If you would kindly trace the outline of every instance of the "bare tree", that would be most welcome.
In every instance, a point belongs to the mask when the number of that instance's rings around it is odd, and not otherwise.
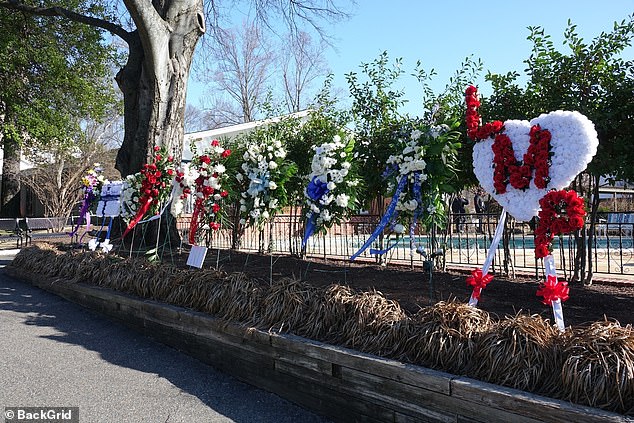
[[[184,131],[184,118],[187,84],[194,51],[199,40],[207,30],[205,12],[212,14],[212,25],[216,20],[222,0],[211,0],[207,2],[200,0],[170,0],[150,2],[142,0],[128,0],[124,2],[127,13],[122,19],[131,18],[134,28],[128,29],[120,23],[102,15],[94,15],[84,10],[73,10],[56,5],[51,7],[32,6],[18,0],[0,1],[0,7],[19,13],[25,13],[66,19],[101,28],[121,38],[128,46],[127,64],[118,72],[116,79],[124,97],[125,135],[117,160],[117,168],[124,176],[138,171],[147,160],[154,146],[165,146],[177,159],[181,157]],[[270,26],[269,22],[275,16],[281,16],[287,25],[296,31],[300,22],[307,22],[320,32],[319,21],[323,18],[331,20],[345,17],[346,13],[337,6],[334,0],[253,0],[246,3],[253,6],[258,21]]]
[[[84,141],[76,145],[71,151],[62,147],[54,151],[41,155],[41,162],[38,167],[23,172],[22,182],[32,190],[44,207],[45,216],[67,217],[71,214],[73,207],[81,198],[81,180],[88,168],[92,166],[94,162],[101,161],[105,158],[106,152],[104,145],[89,141]]]
[[[326,46],[323,40],[315,45],[309,33],[303,31],[298,33],[296,37],[289,37],[289,41],[282,50],[282,54],[280,59],[282,72],[285,101],[287,109],[290,113],[302,111],[306,106],[309,95],[308,91],[312,83],[318,78],[327,76],[329,72],[326,61],[324,57],[324,53]]]
[[[90,141],[103,146],[106,150],[118,149],[122,144],[124,136],[124,123],[120,108],[122,103],[114,104],[108,110],[105,118],[100,121],[89,119],[84,120],[81,125],[85,138]]]
[[[210,51],[209,60],[211,68],[204,79],[214,84],[213,92],[215,96],[210,110],[222,111],[222,117],[227,119],[229,123],[251,122],[256,119],[258,105],[263,99],[266,94],[267,84],[272,74],[275,57],[269,41],[256,23],[244,21],[240,28],[216,29],[216,47]],[[238,117],[235,113],[236,108],[241,112],[240,121],[233,120]]]
[[[24,151],[25,157],[36,167],[21,173],[21,181],[34,192],[44,207],[44,211],[47,216],[68,217],[72,211],[73,206],[81,199],[81,180],[88,168],[92,167],[95,162],[99,162],[104,170],[104,177],[120,179],[120,174],[114,169],[116,149],[120,144],[123,136],[122,129],[122,119],[119,105],[113,104],[108,110],[105,118],[99,122],[88,118],[83,120],[76,126],[84,129],[79,131],[69,140],[59,140],[46,146],[38,145],[25,145]]]
[[[207,116],[205,112],[199,108],[190,104],[187,104],[185,112],[185,120],[184,127],[186,133],[195,132],[201,131],[206,129],[210,129],[207,125],[205,116]]]
[[[204,119],[207,129],[213,129],[243,123],[243,112],[241,105],[228,98],[219,95],[212,98],[210,102],[210,106],[206,109]]]

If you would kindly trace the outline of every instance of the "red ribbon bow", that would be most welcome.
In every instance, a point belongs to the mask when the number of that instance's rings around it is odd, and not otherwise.
[[[480,294],[481,290],[485,288],[487,284],[493,280],[493,276],[489,274],[483,275],[481,269],[475,269],[471,272],[471,276],[467,278],[467,285],[473,286],[473,290],[472,297],[478,300],[480,299]]]
[[[556,276],[548,275],[545,283],[541,283],[540,287],[537,291],[537,296],[543,296],[544,298],[542,302],[546,305],[552,305],[552,302],[557,300],[566,301],[569,297],[569,290],[568,283],[564,281],[558,281]]]

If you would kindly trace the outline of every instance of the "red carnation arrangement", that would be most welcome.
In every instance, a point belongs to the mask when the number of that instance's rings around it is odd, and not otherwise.
[[[537,258],[543,258],[552,253],[552,242],[555,236],[571,233],[584,227],[586,213],[584,205],[584,200],[573,190],[561,190],[559,191],[551,191],[544,196],[540,201],[541,209],[538,214],[539,222],[535,231],[535,253]]]
[[[467,136],[472,140],[477,141],[486,139],[502,132],[504,128],[503,122],[499,121],[490,122],[480,126],[481,120],[478,110],[481,104],[478,98],[477,88],[474,86],[469,86],[466,90],[465,94],[466,104],[466,116]]]
[[[140,221],[147,214],[157,215],[161,213],[161,206],[166,204],[169,200],[171,192],[171,183],[175,173],[173,162],[173,156],[167,154],[167,152],[164,147],[155,146],[154,149],[155,154],[150,164],[144,164],[140,172],[141,176],[141,187],[139,193],[139,206],[134,217],[129,223],[121,238],[126,236]]]
[[[477,138],[476,134],[480,125],[480,117],[477,110],[481,104],[478,98],[477,93],[477,88],[474,86],[469,86],[466,90],[465,94],[466,100],[466,116],[467,136],[471,139],[475,141]]]
[[[541,129],[540,125],[533,125],[530,131],[530,142],[529,147],[523,158],[523,163],[522,167],[528,169],[529,172],[535,169],[535,173],[534,182],[536,187],[540,189],[544,189],[550,180],[549,173],[551,150],[550,142],[552,137],[550,131]]]
[[[521,163],[515,159],[512,142],[506,134],[497,134],[492,147],[494,154],[494,186],[497,193],[501,194],[505,193],[509,182],[514,188],[524,190],[528,188],[533,175],[533,169],[535,169],[534,183],[537,188],[541,189],[545,188],[550,180],[549,171],[551,148],[551,133],[547,130],[542,130],[539,125],[533,125],[530,131],[530,143]]]
[[[183,200],[190,195],[196,196],[190,224],[189,238],[190,244],[195,245],[196,234],[199,226],[207,224],[211,230],[219,230],[221,226],[220,221],[221,202],[230,194],[221,187],[226,176],[226,168],[222,162],[231,155],[231,150],[222,148],[215,138],[211,143],[211,148],[200,155],[194,157],[189,168],[197,175],[191,187],[186,185],[184,171],[178,170],[175,180],[183,191],[179,200]]]
[[[524,190],[528,188],[533,177],[533,170],[535,170],[534,182],[536,187],[540,189],[546,188],[549,181],[549,170],[551,150],[551,133],[537,125],[532,126],[530,132],[530,143],[527,151],[524,155],[522,162],[515,159],[512,141],[504,131],[504,124],[500,121],[493,121],[480,126],[480,117],[477,110],[480,104],[477,94],[477,87],[469,86],[465,92],[466,104],[466,121],[468,137],[475,141],[483,140],[494,136],[492,148],[494,155],[494,188],[498,194],[506,193],[508,184],[517,189]]]

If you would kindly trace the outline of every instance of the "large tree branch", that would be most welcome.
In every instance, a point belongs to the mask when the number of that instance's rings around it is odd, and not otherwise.
[[[141,40],[146,59],[149,63],[148,71],[155,71],[160,67],[159,64],[167,58],[168,43],[166,41],[166,37],[172,30],[169,24],[163,19],[152,3],[146,0],[124,0],[124,3],[137,27]]]
[[[40,16],[64,17],[70,20],[106,30],[113,34],[118,36],[129,44],[132,39],[132,35],[122,27],[106,20],[77,13],[73,11],[60,7],[36,7],[23,4],[15,0],[11,0],[8,2],[0,2],[0,7],[8,9],[20,11],[28,14]]]

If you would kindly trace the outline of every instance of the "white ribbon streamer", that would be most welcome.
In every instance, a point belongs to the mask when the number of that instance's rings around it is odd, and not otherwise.
[[[560,299],[556,299],[558,300],[552,302],[552,306],[554,318],[558,328],[561,332],[565,331],[565,326],[564,322],[562,305]],[[555,263],[553,255],[549,255],[544,258],[544,263],[546,278],[549,276],[557,277]]]
[[[494,236],[488,251],[487,256],[483,265],[482,270],[482,275],[484,276],[487,274],[495,255],[498,246],[502,236],[503,232],[504,225],[507,213],[506,209],[503,209],[498,222]],[[469,300],[469,305],[473,306],[477,306],[479,300],[472,294]]]

